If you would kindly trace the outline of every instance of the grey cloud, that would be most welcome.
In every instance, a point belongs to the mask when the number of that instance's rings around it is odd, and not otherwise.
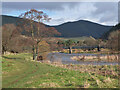
[[[100,17],[100,22],[112,22],[113,21],[117,22],[118,20],[118,3],[112,2],[106,2],[102,3],[104,2],[99,2],[98,4],[98,1],[95,5],[96,9],[97,8],[95,12],[93,14]]]
[[[104,22],[105,20],[105,22],[112,21],[110,22],[115,21],[119,20],[118,19],[118,16],[112,13],[105,13],[106,15],[105,19],[103,14],[102,18],[101,16],[100,22]]]
[[[22,10],[34,8],[37,9],[41,9],[54,10],[60,10],[64,9],[63,6],[66,5],[71,6],[69,7],[73,7],[78,4],[75,2],[69,3],[71,2],[3,2],[2,7],[7,9],[7,8],[9,9],[13,9]]]
[[[97,7],[97,11],[96,9],[95,14],[99,14],[104,13],[107,11],[108,12],[112,12],[110,13],[114,12],[117,13],[118,3],[114,2],[97,2],[96,4],[95,2],[95,7]]]
[[[118,20],[120,24],[120,2],[119,0],[118,7]]]
[[[64,22],[64,18],[60,18],[58,19],[51,19],[55,21],[60,21]]]

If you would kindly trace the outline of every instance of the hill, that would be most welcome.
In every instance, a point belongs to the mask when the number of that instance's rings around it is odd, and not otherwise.
[[[7,24],[15,24],[16,26],[16,22],[20,20],[20,18],[11,16],[2,15],[2,25]]]
[[[61,37],[78,37],[87,36],[91,36],[95,38],[97,38],[101,37],[102,34],[106,32],[110,30],[108,29],[111,29],[112,26],[107,26],[101,25],[93,22],[82,20],[78,20],[80,21],[70,22],[64,23],[60,25],[56,26],[51,26],[54,27],[58,30],[58,32],[62,33],[61,34]],[[21,18],[10,16],[8,16],[2,15],[2,25],[6,24],[10,24],[12,23],[16,25],[16,22]],[[47,25],[45,26],[52,27],[48,25]]]
[[[108,39],[109,34],[112,32],[120,29],[120,23],[114,26],[108,31],[104,33],[101,37],[103,39]]]
[[[110,31],[108,30],[112,27],[110,26],[106,26],[91,22],[90,21],[80,20],[81,21],[69,22],[56,26],[54,26],[58,31],[58,32],[62,33],[62,37],[76,37],[87,36],[91,36],[95,38],[97,38],[101,37],[102,34],[108,31]]]

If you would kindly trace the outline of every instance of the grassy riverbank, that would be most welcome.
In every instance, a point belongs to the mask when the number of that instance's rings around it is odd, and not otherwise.
[[[2,79],[3,79],[2,83],[2,87],[5,88],[50,88],[72,88],[114,88],[118,87],[118,66],[112,66],[112,71],[109,72],[113,72],[111,74],[107,74],[105,75],[94,72],[94,70],[89,72],[86,71],[86,69],[91,69],[93,67],[97,69],[97,67],[93,66],[83,66],[75,65],[77,66],[71,65],[65,65],[65,68],[63,64],[62,66],[48,64],[37,62],[31,60],[31,54],[27,54],[28,53],[24,54],[10,55],[3,56],[2,61]],[[111,68],[111,66],[107,66],[106,68],[103,68],[99,67],[98,69],[100,69],[100,68],[105,70],[105,69],[107,70]],[[77,67],[81,68],[81,70],[77,69]],[[67,68],[68,67],[70,68]],[[74,68],[71,68],[72,67]]]

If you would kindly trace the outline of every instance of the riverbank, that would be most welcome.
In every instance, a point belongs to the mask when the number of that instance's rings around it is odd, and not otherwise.
[[[8,55],[3,56],[2,61],[2,79],[3,79],[2,83],[2,87],[5,88],[117,88],[119,87],[118,82],[118,67],[117,65],[107,66],[88,66],[87,68],[87,65],[68,65],[60,64],[60,62],[51,62],[46,60],[42,62],[34,61],[32,59],[32,55],[27,53],[26,54]],[[100,72],[101,70],[101,74],[97,73],[98,68]],[[108,71],[111,73],[105,72],[105,75],[103,71],[103,70],[106,71],[110,70]],[[91,71],[90,72],[90,69],[92,70],[93,67],[93,71]],[[96,73],[95,71],[96,68]],[[102,73],[103,72],[103,75]]]
[[[80,54],[84,53],[93,54],[110,54],[108,55],[115,54],[119,54],[120,52],[116,51],[114,51],[107,49],[103,49],[100,51],[98,51],[94,50],[96,51],[92,50],[90,51],[86,50],[86,51],[79,49],[72,49],[72,53],[75,54]],[[64,53],[69,54],[69,49],[62,49],[64,50],[60,51],[60,53]]]

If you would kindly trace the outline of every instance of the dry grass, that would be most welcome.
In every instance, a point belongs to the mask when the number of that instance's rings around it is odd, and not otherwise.
[[[74,56],[70,58],[73,60],[81,61],[79,60],[86,61],[99,61],[112,62],[118,62],[119,58],[118,59],[118,55],[108,55],[100,56],[102,55],[90,56],[86,56],[82,55],[80,56]]]
[[[51,87],[55,88],[58,87],[56,88],[60,87],[57,83],[49,82],[50,83],[47,82],[45,83],[43,83],[39,85],[40,87],[45,88],[53,88]]]

